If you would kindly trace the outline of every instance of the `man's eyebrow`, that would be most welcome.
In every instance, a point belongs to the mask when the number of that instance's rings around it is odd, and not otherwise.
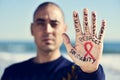
[[[45,20],[41,18],[39,18],[34,21],[38,22],[39,21],[44,22]]]
[[[47,20],[40,18],[39,18],[34,21],[39,22],[40,21],[41,22],[45,22]],[[55,23],[60,23],[60,21],[55,19],[56,20],[50,20],[50,22]]]
[[[56,20],[51,20],[50,22],[56,23],[60,23],[60,21]]]

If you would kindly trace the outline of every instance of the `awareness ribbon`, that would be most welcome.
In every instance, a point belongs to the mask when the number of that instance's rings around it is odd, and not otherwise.
[[[84,46],[86,53],[84,56],[86,59],[87,55],[90,55],[93,60],[95,60],[94,56],[89,52],[92,50],[93,46],[91,43],[92,42],[86,42],[84,45]],[[91,46],[90,47],[88,50],[87,46]]]

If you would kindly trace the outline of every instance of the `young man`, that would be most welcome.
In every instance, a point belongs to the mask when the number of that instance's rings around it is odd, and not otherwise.
[[[100,63],[100,59],[102,55],[103,43],[103,38],[104,32],[105,22],[103,19],[101,29],[98,38],[95,31],[96,29],[96,13],[92,11],[92,25],[90,28],[88,25],[88,10],[86,9],[83,10],[83,27],[84,32],[82,31],[80,23],[78,16],[78,13],[74,11],[73,14],[74,21],[75,25],[76,37],[76,42],[74,47],[71,45],[69,37],[65,33],[67,29],[67,25],[65,23],[64,19],[64,15],[62,11],[58,5],[54,3],[50,2],[46,2],[42,4],[38,6],[38,7],[34,13],[33,19],[33,23],[31,25],[31,33],[34,38],[37,48],[37,55],[36,57],[23,62],[12,65],[10,67],[6,68],[4,73],[2,77],[2,80],[105,80],[105,76],[102,67],[99,63]],[[63,41],[63,39],[68,53],[74,63],[71,62],[66,59],[62,56],[61,57],[60,47]]]

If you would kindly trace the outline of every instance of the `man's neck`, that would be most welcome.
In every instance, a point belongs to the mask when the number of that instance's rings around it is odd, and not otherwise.
[[[39,63],[44,63],[52,61],[58,59],[61,55],[60,51],[58,50],[49,52],[45,53],[47,52],[42,52],[38,51],[37,54],[36,59],[35,57],[34,62]]]

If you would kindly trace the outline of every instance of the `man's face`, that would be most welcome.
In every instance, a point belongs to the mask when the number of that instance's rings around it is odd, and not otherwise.
[[[64,22],[63,16],[61,12],[57,7],[49,5],[50,6],[48,6],[44,8],[39,9],[35,15],[33,24],[32,25],[31,30],[32,34],[34,37],[37,47],[39,50],[48,51],[53,51],[57,49],[59,49],[60,46],[62,42],[62,32],[63,34],[66,30],[66,26]]]

